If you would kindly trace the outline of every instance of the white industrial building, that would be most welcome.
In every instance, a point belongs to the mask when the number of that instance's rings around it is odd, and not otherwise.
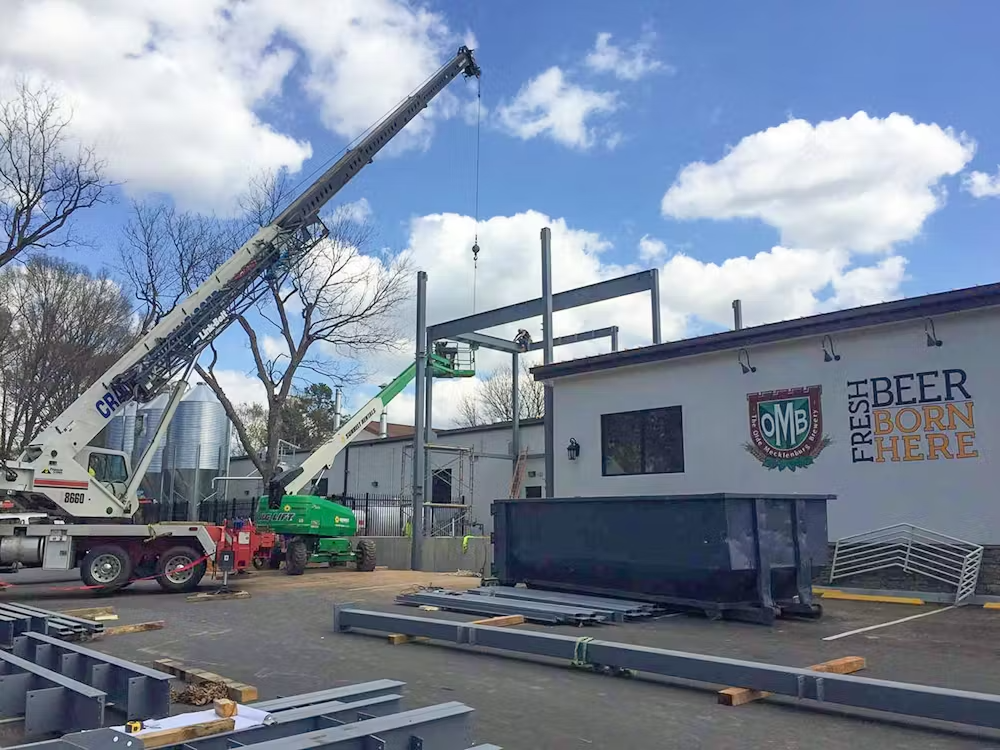
[[[989,390],[1000,381],[1000,352],[994,346],[1000,327],[1000,288],[998,284],[896,301],[542,366],[533,370],[534,377],[553,385],[554,497],[701,493],[705,492],[836,494],[827,508],[830,540],[898,523],[909,523],[984,545],[1000,545],[1000,504],[997,500],[997,466],[990,467],[1000,439],[1000,403]]]
[[[428,455],[432,468],[432,481],[427,501],[436,504],[455,504],[468,506],[468,521],[486,534],[491,530],[490,505],[494,499],[509,497],[514,464],[511,423],[435,431]],[[321,476],[317,494],[351,497],[357,500],[410,497],[413,478],[413,427],[401,425],[388,425],[383,437],[379,437],[379,424],[374,421],[335,458],[331,467]],[[519,496],[542,496],[544,484],[543,423],[541,419],[520,420],[520,447],[528,453]],[[263,495],[264,489],[250,458],[242,457],[230,460],[230,477],[248,477],[220,482],[218,497],[223,500],[246,502]],[[289,466],[297,465],[309,452],[287,454],[283,459]]]

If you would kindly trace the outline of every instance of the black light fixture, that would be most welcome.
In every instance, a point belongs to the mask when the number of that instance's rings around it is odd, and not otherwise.
[[[928,318],[925,321],[925,331],[928,347],[940,347],[944,344],[936,335],[934,323],[932,319]]]
[[[841,356],[835,352],[834,346],[830,335],[825,335],[822,340],[821,344],[824,354],[824,362],[840,361]]]
[[[748,350],[743,348],[738,351],[738,360],[743,374],[754,373],[756,372],[757,368],[750,363],[750,356]]]
[[[568,459],[572,461],[577,459],[580,454],[580,445],[574,438],[570,438],[567,448]]]

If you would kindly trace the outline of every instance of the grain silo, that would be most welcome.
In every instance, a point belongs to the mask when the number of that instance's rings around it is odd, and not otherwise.
[[[198,520],[201,503],[215,492],[212,480],[227,473],[230,449],[230,422],[221,403],[207,384],[199,383],[191,388],[182,399],[169,426],[164,464],[167,485],[175,519]]]
[[[133,444],[131,466],[136,467],[145,450],[149,446],[155,431],[161,420],[169,399],[168,394],[161,394],[148,402],[138,406],[132,424]],[[155,452],[140,486],[140,491],[144,497],[155,500],[162,504],[167,501],[163,473],[163,456],[165,448],[165,439],[161,437],[159,446]]]
[[[136,402],[130,401],[124,405],[120,411],[109,422],[103,433],[105,437],[103,445],[110,450],[122,451],[128,455],[132,466],[136,463],[138,456],[133,456],[136,440],[135,428],[138,406]]]

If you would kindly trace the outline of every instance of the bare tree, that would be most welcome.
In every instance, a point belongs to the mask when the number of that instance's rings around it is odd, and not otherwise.
[[[97,158],[92,148],[72,145],[67,130],[70,119],[51,90],[44,86],[35,87],[24,80],[18,82],[12,97],[0,101],[0,238],[6,241],[0,246],[0,268],[28,250],[58,247],[72,244],[70,218],[77,212],[108,200],[110,183],[103,178],[104,163]]]
[[[495,369],[483,380],[477,386],[473,393],[464,394],[459,403],[459,421],[462,426],[475,426],[500,422],[508,422],[513,420],[513,384],[512,369],[510,365],[504,365]],[[518,382],[519,419],[540,418],[544,413],[544,388],[542,383],[535,381],[530,371],[530,365],[522,359]]]
[[[341,383],[360,381],[361,371],[354,362],[359,353],[394,350],[402,339],[393,314],[407,295],[408,264],[402,257],[370,253],[374,237],[371,225],[337,217],[328,222],[329,236],[284,276],[267,276],[267,290],[255,307],[234,319],[244,334],[254,363],[251,371],[264,387],[265,402],[252,410],[231,401],[220,383],[219,370],[232,364],[220,364],[219,352],[212,346],[209,363],[196,365],[197,374],[215,391],[233,425],[236,438],[266,482],[276,471],[279,441],[285,436],[289,403],[296,391],[316,380],[331,379]],[[123,263],[146,325],[152,326],[186,293],[180,269],[198,265],[202,257],[212,257],[211,246],[229,241],[229,252],[274,218],[292,192],[284,173],[258,175],[240,202],[243,216],[237,223],[212,220],[198,232],[178,234],[178,240],[167,237],[165,231],[147,231],[146,226],[169,226],[153,206],[133,206],[132,228],[123,243]],[[210,272],[210,268],[183,277],[192,289]],[[279,352],[264,344],[268,334],[282,343]],[[212,237],[196,252],[191,243],[198,237]],[[262,409],[266,416],[263,447],[259,421]],[[126,253],[134,256],[126,263]]]
[[[0,455],[11,455],[68,406],[134,343],[136,332],[130,302],[118,287],[103,274],[95,276],[82,267],[43,255],[36,255],[23,266],[12,267],[0,273],[7,310],[6,354],[0,361]]]

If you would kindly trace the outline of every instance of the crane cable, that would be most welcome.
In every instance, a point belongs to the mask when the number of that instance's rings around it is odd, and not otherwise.
[[[474,265],[473,282],[473,315],[476,311],[477,274],[479,249],[478,240],[480,173],[481,127],[481,77],[477,77],[477,121],[475,167],[475,234],[474,243],[472,248]]]

